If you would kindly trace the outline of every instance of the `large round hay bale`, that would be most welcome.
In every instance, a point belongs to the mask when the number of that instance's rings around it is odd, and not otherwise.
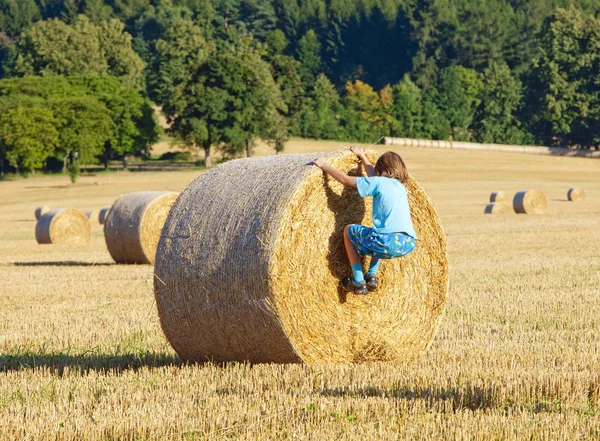
[[[103,225],[106,221],[109,212],[111,207],[104,207],[106,208],[102,208],[99,213],[99,223]]]
[[[547,201],[543,192],[536,189],[526,190],[517,192],[513,199],[513,207],[516,213],[525,214],[542,214],[546,212],[547,208]]]
[[[104,225],[105,240],[110,254],[116,263],[150,263],[154,262],[157,246],[161,231],[170,209],[177,197],[177,193],[169,192],[154,192],[134,192],[123,195],[112,205]]]
[[[510,213],[511,209],[507,202],[503,201],[499,202],[494,202],[487,205],[484,211],[484,214],[503,214]]]
[[[183,360],[200,362],[208,360],[221,361],[339,363],[371,361],[400,361],[420,355],[430,344],[438,328],[447,299],[448,275],[446,241],[439,219],[429,198],[421,186],[411,177],[407,184],[413,222],[419,238],[417,249],[406,257],[382,262],[379,274],[379,289],[363,297],[345,292],[340,287],[340,279],[351,274],[343,242],[343,226],[354,223],[371,224],[371,201],[360,197],[355,189],[342,186],[310,163],[318,154],[304,155],[281,155],[230,161],[198,177],[182,192],[165,223],[157,251],[155,267],[155,296],[162,327],[170,343]],[[348,152],[323,153],[334,167],[350,174],[360,173],[361,168],[355,155]],[[369,150],[368,156],[374,164],[379,154]]]
[[[39,220],[41,216],[50,211],[50,207],[46,205],[44,205],[36,208],[34,213],[37,220]]]
[[[490,198],[489,199],[490,203],[505,201],[508,201],[508,195],[503,191],[495,191],[490,194]]]
[[[66,244],[86,243],[90,241],[91,237],[91,228],[89,220],[86,215],[82,211],[75,209],[56,209],[47,212],[40,217],[36,224],[35,233],[36,239],[39,244]]]
[[[576,187],[568,190],[567,197],[569,201],[581,201],[585,200],[585,192],[582,188]]]

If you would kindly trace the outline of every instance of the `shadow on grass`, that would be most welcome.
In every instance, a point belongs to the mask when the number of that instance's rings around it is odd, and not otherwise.
[[[110,266],[117,265],[113,262],[109,263],[104,262],[96,263],[92,262],[70,261],[43,261],[41,262],[13,262],[13,266],[32,267],[55,266],[64,267],[79,266],[83,267],[92,266]]]
[[[56,375],[63,375],[65,370],[87,373],[91,371],[104,372],[114,372],[118,373],[130,370],[137,370],[144,367],[155,368],[166,366],[180,366],[184,364],[178,358],[167,354],[147,353],[143,354],[129,353],[117,355],[84,353],[80,354],[71,354],[59,353],[41,354],[27,352],[20,354],[0,354],[0,372],[19,371],[41,369],[46,369]]]
[[[329,397],[350,397],[363,398],[374,397],[395,399],[418,400],[423,400],[429,403],[430,407],[436,407],[443,406],[454,412],[462,410],[482,410],[501,407],[505,404],[500,402],[497,391],[491,388],[468,387],[462,388],[453,388],[432,390],[428,388],[420,389],[398,388],[384,389],[374,386],[359,389],[335,388],[325,389],[321,391],[321,395]]]

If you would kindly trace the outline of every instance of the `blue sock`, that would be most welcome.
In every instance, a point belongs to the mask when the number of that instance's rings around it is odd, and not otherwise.
[[[369,268],[367,272],[367,274],[376,274],[376,273],[378,270],[380,264],[380,260],[378,259],[372,259],[370,263]]]
[[[364,277],[361,263],[356,263],[358,264],[351,264],[351,266],[353,274],[353,281],[355,284],[364,281]]]

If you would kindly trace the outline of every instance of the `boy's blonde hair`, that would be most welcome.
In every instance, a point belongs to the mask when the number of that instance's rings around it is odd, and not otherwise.
[[[405,164],[401,157],[396,152],[389,152],[383,153],[376,163],[375,170],[379,176],[384,172],[387,172],[388,176],[396,179],[403,183],[407,181],[409,175]]]

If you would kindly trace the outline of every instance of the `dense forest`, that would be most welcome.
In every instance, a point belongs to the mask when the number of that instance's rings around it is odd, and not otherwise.
[[[148,155],[148,147],[160,137],[151,104],[160,105],[170,124],[169,134],[191,149],[204,149],[209,167],[211,149],[218,148],[228,155],[250,154],[256,137],[269,141],[281,152],[289,136],[376,142],[381,136],[392,136],[569,146],[573,148],[596,148],[600,140],[600,2],[594,0],[89,0],[0,0],[0,170],[32,171],[56,163],[76,171],[79,161],[104,163],[133,155]]]

